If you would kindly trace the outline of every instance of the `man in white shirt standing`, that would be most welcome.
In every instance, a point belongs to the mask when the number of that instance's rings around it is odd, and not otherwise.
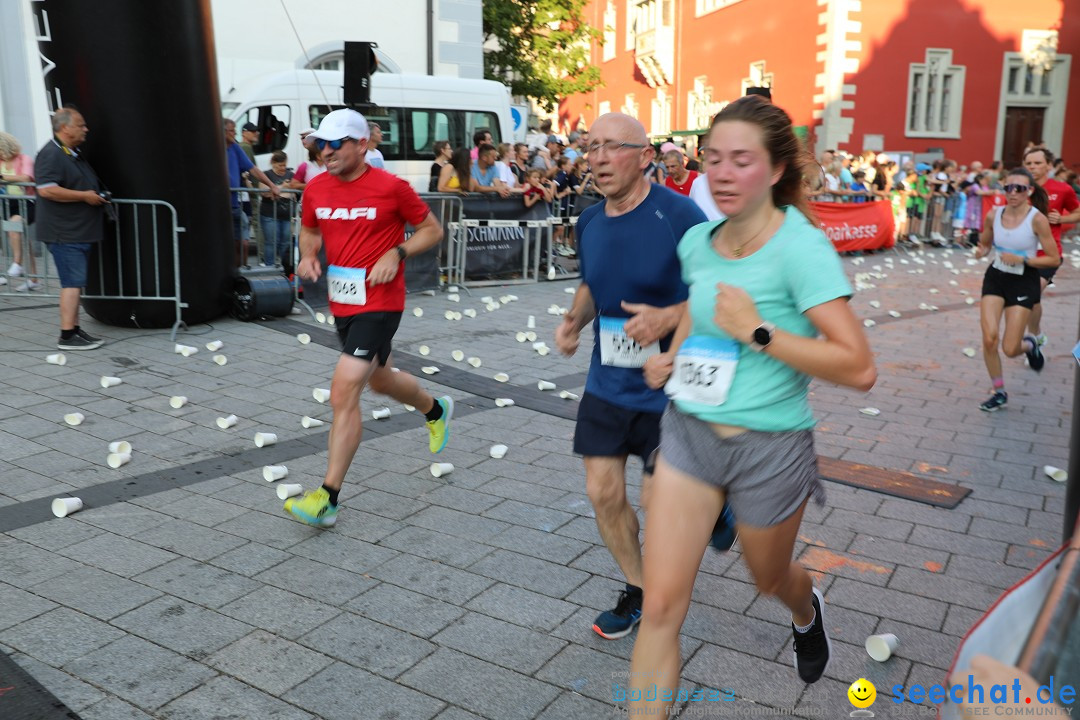
[[[382,133],[381,128],[377,122],[369,122],[370,138],[366,158],[367,165],[381,169],[385,169],[385,164],[383,154],[377,148],[382,139]]]

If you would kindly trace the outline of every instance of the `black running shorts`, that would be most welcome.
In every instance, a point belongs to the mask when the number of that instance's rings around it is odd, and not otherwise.
[[[1040,276],[1036,268],[1026,266],[1023,274],[1013,274],[1004,272],[992,266],[987,269],[982,286],[982,295],[1000,296],[1004,298],[1006,307],[1017,305],[1030,309],[1040,302],[1041,292]]]
[[[401,312],[371,312],[343,317],[335,317],[335,326],[342,344],[342,353],[367,361],[378,360],[378,365],[385,365],[392,350],[392,341],[401,320]]]
[[[659,445],[660,421],[662,414],[628,409],[611,404],[590,393],[585,393],[580,401],[573,449],[575,453],[588,457],[618,457],[635,454],[647,462]],[[647,470],[652,466],[647,463]]]

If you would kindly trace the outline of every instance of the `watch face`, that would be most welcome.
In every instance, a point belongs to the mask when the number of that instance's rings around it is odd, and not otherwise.
[[[768,345],[771,341],[772,333],[767,329],[763,327],[759,327],[754,332],[754,342],[761,346]]]

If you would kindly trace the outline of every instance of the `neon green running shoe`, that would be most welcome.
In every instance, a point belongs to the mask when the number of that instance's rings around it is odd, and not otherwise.
[[[432,453],[439,453],[447,444],[449,437],[449,426],[453,415],[454,403],[451,397],[445,396],[435,400],[442,406],[443,414],[437,421],[429,421],[426,423],[430,433],[429,444],[429,448]]]
[[[338,510],[337,505],[330,505],[329,494],[321,485],[318,489],[306,493],[300,498],[288,498],[284,505],[284,510],[303,522],[313,526],[322,527],[330,527],[335,524]]]

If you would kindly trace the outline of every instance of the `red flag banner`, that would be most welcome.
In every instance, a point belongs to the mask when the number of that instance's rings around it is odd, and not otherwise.
[[[1006,197],[1004,194],[996,193],[994,194],[981,196],[982,202],[982,213],[983,219],[994,207],[1003,206],[1006,204]]]
[[[882,201],[872,201],[860,203],[811,202],[811,208],[816,215],[821,228],[826,234],[838,252],[884,249],[891,248],[895,243],[895,229],[891,203]]]

